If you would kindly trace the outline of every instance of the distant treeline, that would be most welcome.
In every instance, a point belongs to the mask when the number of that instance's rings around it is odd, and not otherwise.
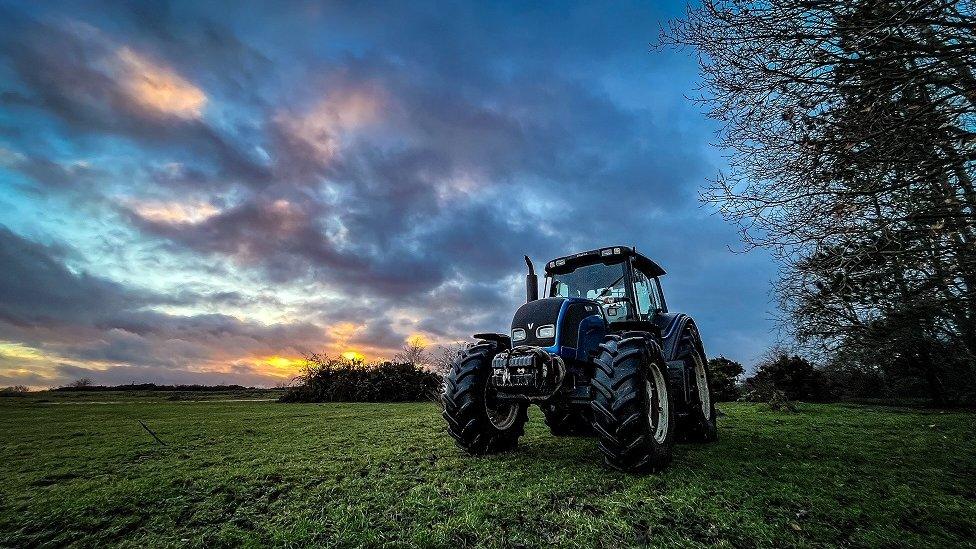
[[[883,368],[854,368],[844,364],[817,365],[802,357],[774,348],[754,368],[753,375],[747,376],[743,364],[724,357],[714,358],[708,361],[709,381],[714,400],[720,402],[736,401],[771,402],[785,401],[826,402],[840,401],[917,402],[927,401],[931,404],[942,405],[972,406],[976,403],[964,389],[968,384],[948,390],[949,400],[940,402],[930,399],[929,386],[915,373]],[[306,366],[280,396],[280,402],[396,402],[437,400],[442,382],[441,376],[428,365],[419,366],[399,358],[393,361],[364,362],[313,354],[306,358]],[[235,392],[268,390],[240,385],[202,385],[198,384],[164,385],[145,383],[118,385],[95,385],[86,377],[52,390],[59,392]],[[15,396],[30,391],[26,386],[0,387],[0,396]]]
[[[200,385],[196,384],[188,385],[159,385],[152,383],[143,383],[139,384],[111,385],[94,385],[74,384],[52,389],[53,391],[64,392],[134,391],[183,392],[205,392],[259,390],[259,388],[243,386],[234,384],[230,385]]]
[[[741,401],[764,402],[799,401],[810,402],[865,401],[894,403],[925,402],[939,406],[949,405],[970,407],[976,405],[976,401],[967,390],[973,382],[946,389],[947,399],[939,401],[932,398],[928,384],[916,372],[879,368],[858,368],[849,364],[834,362],[819,366],[799,356],[775,349],[757,365],[752,376],[744,376],[745,369],[741,364],[723,357],[709,360],[710,383],[715,401]]]

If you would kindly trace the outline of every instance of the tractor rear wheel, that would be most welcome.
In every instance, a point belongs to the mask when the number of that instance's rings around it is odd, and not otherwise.
[[[592,413],[590,409],[582,409],[564,405],[544,404],[540,406],[545,418],[545,422],[554,436],[587,436],[593,434],[592,423]]]
[[[703,442],[713,442],[717,440],[716,410],[711,396],[707,366],[700,352],[693,348],[685,356],[686,366],[693,370],[691,377],[694,384],[694,389],[689,400],[689,428],[687,432],[688,441]]]
[[[592,394],[593,427],[600,439],[600,449],[607,464],[612,467],[629,472],[658,471],[670,462],[675,441],[675,407],[667,376],[666,366],[659,345],[640,337],[623,338],[610,334],[601,345],[601,354],[594,360],[595,370],[591,383]]]
[[[491,360],[501,349],[496,342],[481,342],[469,349],[455,362],[445,380],[442,402],[443,408],[442,415],[447,423],[447,430],[460,448],[473,456],[500,452],[514,448],[519,438],[524,432],[524,426],[528,418],[526,404],[501,402],[496,399],[496,392],[489,382],[491,375]]]

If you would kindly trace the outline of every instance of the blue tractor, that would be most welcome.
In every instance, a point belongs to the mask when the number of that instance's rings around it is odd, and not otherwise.
[[[465,452],[476,456],[514,449],[524,430],[529,405],[538,404],[553,435],[595,436],[607,465],[628,472],[658,471],[669,463],[676,438],[705,442],[717,439],[715,411],[710,394],[704,351],[695,322],[688,315],[668,312],[659,279],[665,272],[658,264],[628,246],[613,246],[554,259],[545,265],[544,298],[538,298],[538,280],[528,256],[527,302],[516,311],[509,334],[491,333],[474,334],[478,341],[456,360],[445,380],[442,404],[448,432]]]

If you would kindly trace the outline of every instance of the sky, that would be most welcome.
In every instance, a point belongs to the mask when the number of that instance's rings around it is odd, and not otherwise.
[[[669,271],[662,281],[670,309],[695,317],[708,353],[750,363],[776,339],[769,288],[776,268],[763,252],[742,253],[737,234],[698,194],[723,167],[723,152],[710,146],[716,127],[688,97],[697,95],[697,61],[692,52],[652,50],[660,25],[683,12],[683,2],[578,3],[277,2],[244,6],[235,2],[0,2],[0,384],[49,387],[87,376],[100,384],[141,382],[275,385],[292,379],[305,352],[361,353],[368,359],[389,357],[411,337],[435,344],[467,339],[476,331],[508,331],[512,313],[524,298],[524,253],[540,264],[551,258],[608,245],[634,245]]]

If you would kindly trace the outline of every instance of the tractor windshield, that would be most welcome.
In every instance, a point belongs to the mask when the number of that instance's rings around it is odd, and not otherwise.
[[[582,266],[569,273],[550,275],[547,279],[547,297],[575,297],[595,300],[602,302],[609,321],[626,319],[631,309],[626,289],[627,282],[626,271],[626,263],[621,262],[609,265],[601,263]]]

